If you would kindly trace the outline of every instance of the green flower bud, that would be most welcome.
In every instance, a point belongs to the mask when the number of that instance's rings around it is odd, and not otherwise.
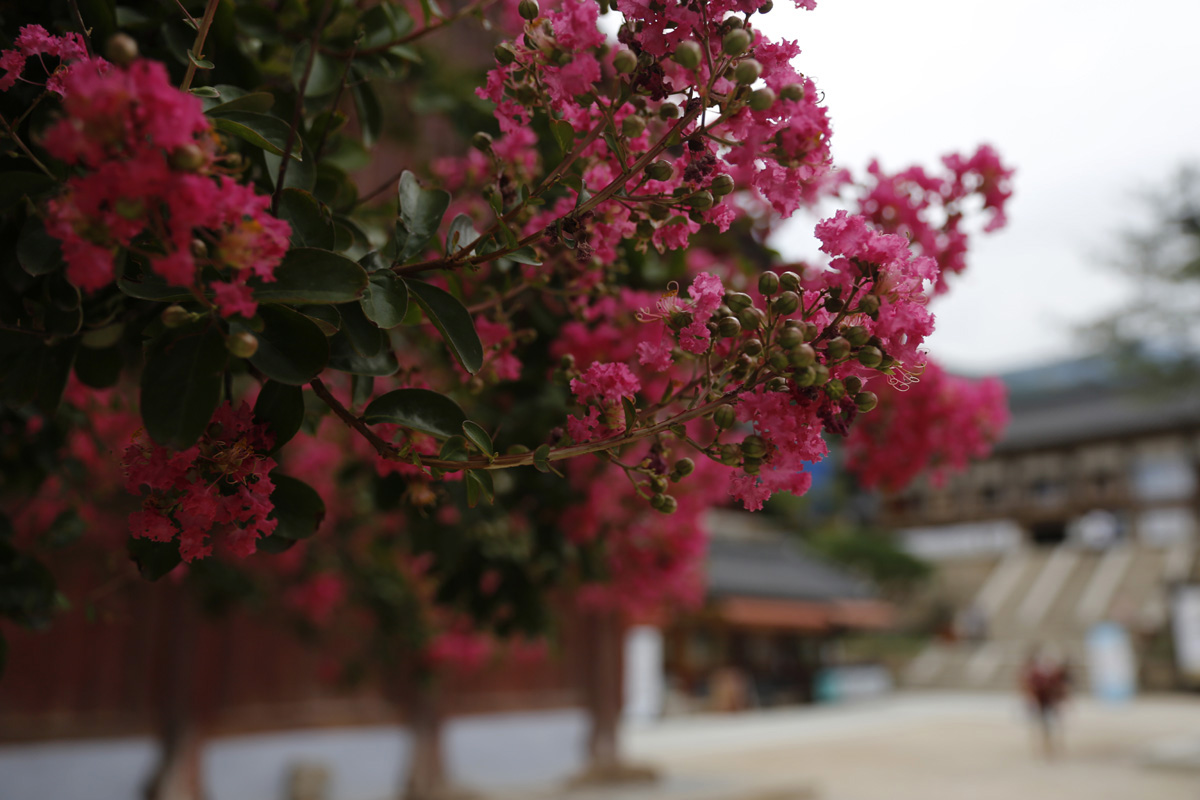
[[[652,491],[656,494],[661,494],[669,488],[669,483],[667,477],[660,475],[655,475],[649,479],[649,485]]]
[[[734,409],[729,405],[721,405],[715,411],[713,415],[713,421],[720,429],[727,429],[736,424],[736,417]]]
[[[878,403],[878,396],[874,393],[869,391],[865,391],[857,394],[854,399],[856,406],[860,412],[868,412],[874,409]]]
[[[119,66],[127,66],[139,57],[139,50],[136,41],[125,33],[117,33],[109,38],[105,45],[104,55],[107,60]]]
[[[539,16],[540,10],[537,0],[521,0],[518,7],[519,16],[528,21],[534,20]]]
[[[768,271],[760,274],[758,282],[758,289],[760,293],[766,296],[774,295],[779,290],[780,284],[780,280],[777,274],[773,272]]]
[[[871,368],[879,367],[883,359],[883,354],[878,348],[871,346],[865,346],[857,354],[857,359],[864,367]]]
[[[632,114],[624,119],[621,126],[622,134],[628,138],[635,138],[644,132],[646,126],[644,118],[636,114]]]
[[[797,386],[804,387],[812,386],[816,378],[816,373],[814,368],[810,366],[797,369],[794,374],[793,379]]]
[[[175,304],[164,309],[160,317],[162,324],[167,328],[172,329],[181,327],[197,317],[193,314],[186,310],[183,306]]]
[[[759,309],[752,306],[737,312],[737,317],[739,321],[745,329],[753,331],[766,326],[766,315]]]
[[[810,344],[802,343],[795,347],[791,352],[789,356],[789,361],[793,366],[800,367],[806,367],[811,365],[816,362],[816,351]]]
[[[686,68],[691,69],[695,69],[700,65],[703,55],[700,45],[697,42],[688,40],[679,44],[672,55],[672,59]]]
[[[169,158],[170,165],[173,169],[184,172],[194,172],[204,166],[207,160],[204,153],[199,146],[189,142],[177,148],[172,151]]]
[[[833,400],[840,400],[846,394],[846,390],[842,381],[838,379],[832,379],[827,382],[824,387],[826,394]]]
[[[721,197],[730,194],[735,188],[735,184],[731,176],[724,174],[719,174],[712,179],[708,190],[716,197]]]
[[[805,95],[803,84],[795,83],[782,86],[780,94],[782,98],[792,101],[802,101]]]
[[[817,386],[823,385],[830,380],[830,373],[828,367],[818,362],[811,367],[814,371],[814,379],[812,385]]]
[[[724,338],[733,338],[739,335],[742,330],[740,322],[734,317],[724,317],[717,323],[718,333]]]
[[[673,467],[672,472],[681,478],[691,474],[695,468],[695,464],[693,460],[685,457],[677,461]]]
[[[759,458],[746,457],[743,461],[742,466],[744,472],[751,475],[756,475],[760,473],[762,460]]]
[[[766,442],[759,436],[752,434],[744,439],[741,444],[741,450],[744,456],[751,458],[762,458],[766,453]]]
[[[664,102],[659,108],[658,115],[665,120],[669,120],[678,118],[680,114],[679,106],[673,102]]]
[[[787,290],[771,301],[771,308],[777,315],[786,316],[795,312],[800,307],[800,298],[797,293]]]
[[[511,65],[516,60],[516,51],[511,45],[505,42],[495,46],[493,53],[496,60],[500,65],[505,66]]]
[[[733,312],[736,313],[753,305],[753,299],[747,294],[739,292],[727,292],[724,296],[724,301]]]
[[[869,341],[871,334],[865,327],[857,325],[848,328],[844,330],[842,335],[855,347],[860,347]]]
[[[799,275],[793,271],[786,271],[780,275],[781,284],[785,290],[799,292],[801,287],[801,279]]]
[[[631,51],[627,49],[621,49],[614,55],[613,62],[614,69],[619,73],[626,74],[634,72],[637,67],[637,56]]]
[[[804,335],[805,340],[810,342],[816,338],[818,334],[818,330],[815,324],[806,322],[803,325],[802,331]]]
[[[751,338],[742,345],[742,352],[747,355],[752,357],[757,356],[763,352],[763,344],[758,338]]]
[[[890,355],[884,354],[879,365],[878,365],[877,369],[884,371],[892,369],[900,362]]]
[[[768,358],[768,364],[775,372],[783,372],[788,368],[789,364],[788,356],[784,351],[776,350],[771,353]]]
[[[859,299],[858,311],[871,317],[878,312],[880,305],[880,301],[879,297],[873,294],[868,294]]]
[[[761,63],[751,57],[743,60],[736,66],[734,73],[734,78],[738,84],[747,85],[754,83],[761,75],[763,69]]]
[[[648,213],[651,219],[657,221],[662,221],[667,219],[671,216],[672,212],[670,208],[661,204],[653,203],[648,206]]]
[[[753,92],[750,97],[748,103],[751,109],[758,111],[766,110],[772,106],[776,100],[776,95],[774,91],[768,87],[764,87]]]
[[[840,361],[850,353],[851,347],[850,343],[844,338],[839,336],[827,341],[825,349],[826,355],[829,360],[836,361]]]
[[[719,456],[722,463],[728,466],[733,466],[739,464],[741,460],[741,452],[737,445],[731,444],[725,444],[720,447]]]
[[[667,514],[672,514],[676,512],[678,506],[677,501],[673,496],[662,494],[655,494],[651,500],[651,506],[662,513]]]
[[[236,357],[246,359],[250,358],[256,353],[259,346],[257,337],[253,334],[247,331],[240,331],[230,335],[226,342],[227,350]]]
[[[752,35],[747,31],[741,28],[734,28],[724,35],[722,42],[722,49],[725,54],[731,56],[736,56],[740,55],[748,49],[752,43],[753,39]]]
[[[714,203],[714,196],[708,191],[698,191],[689,196],[685,201],[688,206],[696,210],[705,210],[711,208]]]
[[[757,13],[762,14],[766,14],[770,12],[773,8],[773,0],[767,0],[758,8]]]
[[[777,376],[768,380],[765,385],[766,391],[777,392],[788,391],[788,380],[781,376]]]
[[[474,134],[472,138],[472,146],[476,149],[484,153],[488,153],[492,151],[493,140],[492,136],[485,132],[480,131]]]
[[[862,387],[862,380],[856,376],[850,376],[842,380],[848,394],[854,395],[861,391]]]
[[[674,171],[671,163],[664,160],[658,160],[653,162],[646,167],[646,174],[649,179],[659,181],[664,181],[669,180],[672,176]]]
[[[777,343],[783,348],[790,351],[795,349],[803,343],[802,333],[798,327],[784,327],[779,333],[776,338]]]

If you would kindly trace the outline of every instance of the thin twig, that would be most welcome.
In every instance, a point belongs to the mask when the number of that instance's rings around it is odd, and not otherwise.
[[[89,58],[94,57],[94,52],[90,38],[90,34],[83,20],[78,4],[77,0],[70,0],[70,4],[76,21],[80,29],[80,32]]]
[[[285,183],[285,179],[294,147],[296,143],[304,109],[304,99],[318,47],[321,33],[330,14],[332,5],[330,1],[326,0],[320,17],[309,41],[309,50],[303,73],[297,87],[297,96],[292,118],[281,161],[271,202],[271,212],[275,214]]]
[[[191,51],[191,55],[188,60],[188,67],[180,87],[183,92],[189,90],[196,71],[195,61],[203,58],[202,49],[216,13],[220,0],[208,0],[203,17],[197,29],[197,35]]]
[[[33,163],[49,177],[53,179],[57,179],[55,175],[38,159],[17,134],[4,117],[0,114],[0,124],[2,124],[9,136]]]

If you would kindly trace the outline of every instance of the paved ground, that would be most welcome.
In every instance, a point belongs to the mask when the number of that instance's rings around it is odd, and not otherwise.
[[[659,787],[549,795],[584,800],[888,800],[1198,800],[1200,788],[1200,698],[1188,696],[1150,698],[1115,707],[1076,701],[1065,716],[1066,746],[1060,758],[1049,763],[1037,755],[1027,719],[1015,696],[910,694],[867,705],[674,720],[631,731],[626,740],[631,759],[659,766],[668,778]]]

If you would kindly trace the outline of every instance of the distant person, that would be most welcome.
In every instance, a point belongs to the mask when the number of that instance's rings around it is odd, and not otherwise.
[[[1065,661],[1050,654],[1040,647],[1035,647],[1021,670],[1021,687],[1034,717],[1042,754],[1048,759],[1054,758],[1058,749],[1056,742],[1061,736],[1061,710],[1070,689],[1070,673]]]

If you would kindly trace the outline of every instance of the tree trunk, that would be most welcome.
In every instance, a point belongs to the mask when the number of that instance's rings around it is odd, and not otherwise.
[[[407,800],[439,800],[447,796],[447,781],[442,743],[443,721],[443,711],[441,701],[441,688],[435,678],[416,678],[411,681],[406,694],[407,719],[412,739],[412,757],[403,797]]]
[[[192,692],[195,625],[194,610],[190,606],[183,587],[170,587],[167,601],[171,608],[159,709],[159,733],[160,759],[144,787],[144,797],[148,800],[201,800],[200,745],[192,709]]]

